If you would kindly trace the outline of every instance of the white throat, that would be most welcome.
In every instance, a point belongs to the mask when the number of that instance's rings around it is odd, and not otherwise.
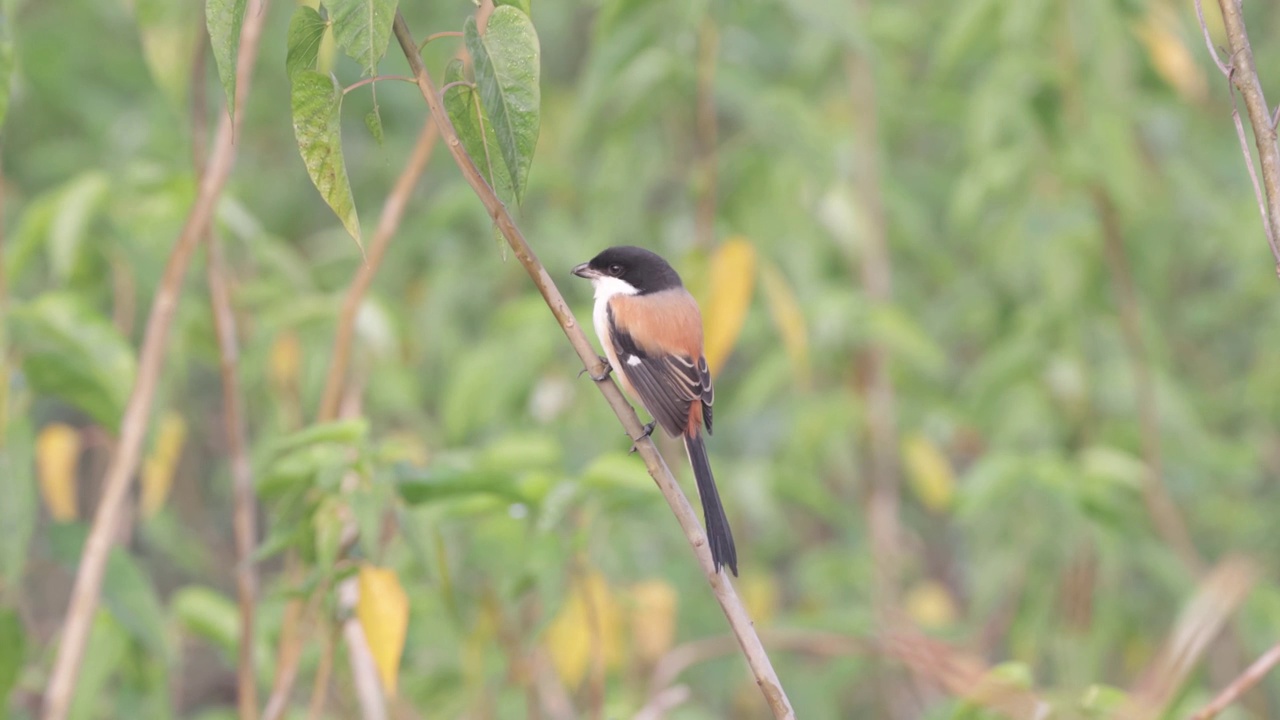
[[[616,358],[612,358],[613,350],[606,338],[609,338],[608,327],[608,300],[617,295],[635,295],[639,292],[634,286],[616,277],[605,276],[592,278],[594,289],[593,325],[597,335],[607,355],[610,356],[611,362],[616,362]]]

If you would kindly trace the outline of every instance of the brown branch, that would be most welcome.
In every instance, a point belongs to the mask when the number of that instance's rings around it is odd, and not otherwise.
[[[1240,0],[1219,0],[1229,48],[1229,62],[1223,64],[1214,48],[1205,23],[1201,0],[1195,0],[1197,14],[1208,50],[1215,63],[1242,97],[1250,120],[1261,167],[1261,175],[1266,201],[1261,211],[1268,244],[1280,270],[1280,148],[1277,144],[1276,124],[1263,92],[1244,22]],[[1257,192],[1257,179],[1253,172],[1250,154],[1246,146],[1244,150],[1251,177]],[[1243,141],[1243,131],[1238,127],[1238,133]]]
[[[410,83],[415,83],[414,79],[410,77],[398,75],[380,75],[362,79],[344,88],[342,92],[344,96],[350,92],[363,86],[382,81],[398,81]]]
[[[331,354],[332,358],[318,414],[318,421],[325,422],[335,418],[342,393],[353,344],[356,321],[361,304],[399,227],[410,197],[432,154],[438,135],[437,125],[428,118],[421,131],[409,159],[384,203],[383,209],[365,261],[361,264],[344,297]]]
[[[593,377],[603,377],[596,384],[629,435],[637,439],[638,452],[681,526],[728,621],[741,646],[754,677],[775,717],[795,719],[794,712],[746,611],[727,577],[713,568],[706,537],[692,508],[651,440],[644,437],[640,421],[611,377],[605,376],[602,363],[555,284],[536,256],[506,208],[480,174],[459,140],[419,54],[411,33],[402,15],[397,13],[393,30],[446,145],[465,179],[472,187],[544,299],[580,359]]]
[[[189,261],[208,227],[218,199],[234,162],[233,136],[245,113],[237,112],[234,120],[224,113],[192,209],[173,248],[151,306],[140,355],[137,376],[121,421],[121,440],[103,481],[104,492],[81,556],[58,652],[45,696],[44,720],[65,720],[100,596],[106,562],[121,520],[148,423],[148,417],[162,367],[170,328]],[[246,10],[237,65],[237,107],[244,108],[248,97],[268,0],[254,0]]]
[[[240,720],[257,720],[257,688],[254,646],[254,629],[258,578],[252,556],[256,546],[255,495],[238,374],[238,343],[234,311],[227,279],[228,275],[219,235],[211,224],[203,240],[206,247],[206,276],[219,354],[219,367],[223,393],[223,419],[233,487],[233,530],[235,541],[235,573],[240,627],[237,666],[237,701]],[[204,173],[207,148],[206,133],[207,96],[204,75],[209,42],[207,34],[202,33],[192,71],[192,143],[193,165],[197,178]]]
[[[1280,661],[1280,644],[1276,644],[1253,663],[1235,680],[1220,692],[1216,697],[1193,716],[1191,720],[1208,720],[1216,716],[1237,700],[1242,695],[1263,679]]]
[[[1142,329],[1139,302],[1124,245],[1123,231],[1118,213],[1110,196],[1102,186],[1093,186],[1091,196],[1103,236],[1103,248],[1118,308],[1123,339],[1130,357],[1137,395],[1136,399],[1144,464],[1143,500],[1158,534],[1176,552],[1187,568],[1197,575],[1204,573],[1204,562],[1196,548],[1185,523],[1164,482],[1162,452],[1156,391]]]

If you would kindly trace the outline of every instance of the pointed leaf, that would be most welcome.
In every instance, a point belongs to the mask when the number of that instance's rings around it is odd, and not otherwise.
[[[795,376],[801,387],[807,387],[811,376],[809,364],[809,344],[807,330],[807,321],[791,287],[782,273],[774,264],[766,262],[761,267],[761,280],[765,293],[765,297],[774,325],[782,339],[784,347],[792,364]]]
[[[163,507],[171,489],[187,434],[187,425],[182,415],[171,411],[161,420],[152,452],[144,461],[141,482],[141,509],[143,517],[148,518],[152,517]]]
[[[384,140],[384,133],[379,109],[376,104],[374,109],[365,116],[365,123],[367,128],[377,144],[381,146]]]
[[[110,322],[75,296],[64,294],[48,294],[28,305],[13,311],[14,345],[24,356],[23,369],[30,383],[37,391],[58,397],[80,408],[109,430],[115,432],[134,381],[136,366],[133,350]]]
[[[711,260],[711,279],[709,293],[705,307],[707,334],[705,344],[705,356],[713,373],[718,372],[734,347],[743,326],[754,291],[756,279],[756,253],[753,245],[744,237],[736,236],[725,240],[717,249]]]
[[[515,196],[510,174],[505,164],[499,156],[497,136],[484,113],[475,88],[469,85],[456,85],[445,91],[444,100],[446,110],[463,146],[485,180],[503,201],[513,201]],[[444,84],[464,81],[462,60],[455,59],[446,67]]]
[[[500,6],[492,13],[483,37],[478,32],[474,18],[468,19],[464,26],[465,42],[472,59],[481,102],[496,134],[504,162],[512,178],[517,202],[522,198],[539,132],[540,90],[540,50],[537,34],[528,16],[513,6]]]
[[[390,39],[397,8],[397,0],[326,0],[325,4],[333,23],[335,39],[339,47],[350,57],[360,63],[366,75],[375,76],[377,64],[385,53]]]
[[[105,203],[110,189],[110,178],[107,173],[95,169],[83,173],[63,186],[60,190],[56,213],[51,219],[47,251],[54,276],[63,283],[70,278],[80,258],[80,251],[88,234],[92,222]]]
[[[191,2],[175,2],[171,0],[136,0],[136,17],[146,63],[156,83],[175,106],[185,107],[194,56],[192,49],[196,44],[199,36],[198,18],[199,6]]]
[[[362,564],[358,574],[359,597],[356,609],[356,615],[366,636],[371,654],[380,676],[384,689],[389,696],[394,696],[397,688],[398,670],[405,642],[409,617],[409,608],[407,596],[394,570]]]
[[[292,79],[300,70],[315,70],[318,56],[324,35],[328,25],[326,21],[314,8],[303,5],[294,10],[288,29],[286,67],[288,77]]]
[[[207,29],[218,74],[224,89],[229,114],[234,118],[236,85],[237,78],[236,73],[241,31],[247,0],[207,0],[205,9]]]
[[[2,126],[7,113],[15,64],[14,59],[14,48],[11,28],[12,14],[7,4],[0,4],[0,126]]]
[[[340,219],[351,236],[360,244],[361,240],[360,227],[343,157],[341,141],[340,120],[342,92],[331,77],[311,70],[300,70],[292,79],[292,107],[295,136],[305,165],[312,180],[322,197]]]

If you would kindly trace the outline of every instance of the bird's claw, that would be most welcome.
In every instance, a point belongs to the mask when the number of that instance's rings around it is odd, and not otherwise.
[[[612,370],[611,365],[606,357],[602,356],[598,356],[599,359],[604,369],[599,376],[593,375],[589,375],[594,382],[601,382],[608,378]],[[578,379],[584,374],[589,374],[589,368],[583,368],[578,374]]]
[[[630,454],[637,452],[639,442],[651,436],[656,426],[656,419],[643,426],[643,432],[639,438],[635,438],[629,453]]]

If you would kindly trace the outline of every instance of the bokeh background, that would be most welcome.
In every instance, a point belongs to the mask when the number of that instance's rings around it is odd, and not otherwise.
[[[739,546],[741,591],[800,718],[1031,718],[974,688],[989,682],[1031,693],[1061,717],[1106,717],[1129,701],[1151,717],[1187,717],[1280,637],[1276,474],[1280,471],[1280,290],[1233,124],[1227,84],[1208,58],[1190,0],[905,0],[901,2],[634,0],[531,4],[541,47],[541,132],[518,222],[581,319],[590,315],[590,290],[567,270],[610,244],[643,244],[673,261],[715,328],[716,429],[710,452]],[[408,623],[392,718],[766,718],[765,709],[682,533],[553,319],[446,152],[437,147],[357,318],[344,424],[313,429],[342,298],[363,256],[309,181],[294,139],[284,61],[292,2],[274,2],[216,228],[228,263],[241,345],[239,371],[260,502],[262,597],[256,605],[260,696],[270,688],[286,604],[303,600],[306,632],[288,718],[360,716],[340,628],[351,614],[335,588],[353,574],[403,587]],[[7,2],[16,69],[2,143],[5,335],[0,350],[0,717],[34,718],[47,679],[71,581],[128,392],[144,322],[168,252],[194,199],[193,143],[202,147],[222,102],[198,3],[189,0]],[[231,489],[216,343],[202,252],[188,275],[164,367],[130,520],[112,560],[72,714],[76,718],[234,718],[236,619]],[[380,145],[362,121],[375,102],[367,85],[343,100],[344,155],[367,239],[427,115],[416,87],[388,80],[375,86],[384,135]],[[1280,9],[1245,3],[1264,88],[1280,96]],[[461,28],[472,3],[400,3],[416,36]],[[1268,681],[1221,717],[1280,718],[1280,683]],[[424,55],[437,83],[461,41],[445,36]],[[326,61],[344,85],[360,79],[360,67],[331,49]],[[679,703],[664,714],[638,714],[671,687]],[[357,518],[360,539],[339,549],[341,518]],[[380,72],[408,72],[394,40]],[[693,494],[679,449],[660,445]],[[1224,44],[1216,3],[1206,14],[1216,44]],[[324,706],[308,714],[317,681],[328,692]]]

